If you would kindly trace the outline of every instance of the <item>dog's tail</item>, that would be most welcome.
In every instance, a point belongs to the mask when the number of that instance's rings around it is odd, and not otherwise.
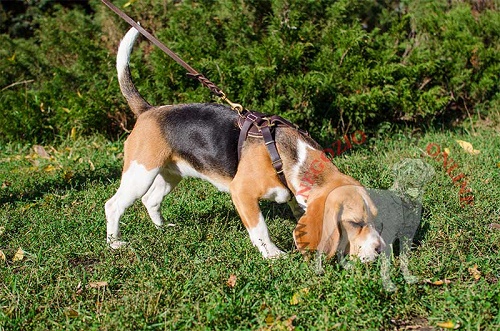
[[[151,108],[151,106],[141,95],[133,83],[130,71],[129,64],[130,57],[134,43],[139,33],[135,28],[131,28],[123,38],[119,46],[116,65],[119,83],[121,91],[128,103],[133,113],[137,116]]]

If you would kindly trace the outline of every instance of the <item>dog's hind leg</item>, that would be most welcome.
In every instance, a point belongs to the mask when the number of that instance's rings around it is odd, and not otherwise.
[[[170,175],[160,173],[156,177],[153,183],[147,192],[142,198],[142,202],[146,207],[151,218],[153,222],[157,228],[162,228],[164,224],[164,219],[161,214],[161,203],[164,197],[172,191],[182,178],[180,176]],[[168,224],[168,226],[172,226],[175,224]]]
[[[105,210],[107,222],[107,241],[112,248],[119,248],[127,243],[120,241],[121,234],[119,228],[119,221],[125,210],[127,208],[144,195],[149,190],[159,173],[159,168],[156,168],[149,170],[144,166],[134,161],[133,161],[127,169],[122,175],[120,186],[118,190],[114,196],[105,203]]]

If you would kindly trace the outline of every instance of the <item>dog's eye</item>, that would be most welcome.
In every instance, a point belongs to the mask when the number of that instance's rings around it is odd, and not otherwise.
[[[363,222],[349,221],[350,225],[356,228],[361,228],[365,226],[366,224]]]

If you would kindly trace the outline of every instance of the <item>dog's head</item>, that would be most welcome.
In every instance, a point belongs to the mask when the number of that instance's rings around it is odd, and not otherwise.
[[[356,185],[345,185],[336,188],[325,194],[319,194],[311,198],[308,204],[306,213],[300,219],[294,231],[294,238],[296,245],[300,251],[317,251],[331,257],[336,253],[358,257],[364,262],[373,261],[385,247],[385,243],[375,228],[373,220],[377,214],[377,210],[364,188]]]
[[[394,180],[393,189],[409,194],[414,197],[417,193],[420,193],[427,182],[431,180],[435,173],[434,168],[420,159],[405,159],[395,164],[392,169],[394,176]]]

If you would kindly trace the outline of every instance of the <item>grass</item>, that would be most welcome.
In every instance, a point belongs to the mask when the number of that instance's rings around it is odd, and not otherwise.
[[[256,330],[351,330],[413,329],[429,330],[447,327],[465,330],[497,330],[500,326],[500,230],[489,226],[500,221],[500,137],[493,128],[476,129],[476,134],[444,132],[429,132],[416,139],[404,135],[370,138],[369,142],[335,159],[337,166],[369,187],[387,188],[392,184],[391,165],[405,158],[422,158],[437,170],[434,179],[425,189],[423,218],[415,247],[410,256],[410,270],[421,280],[416,284],[406,284],[400,271],[393,267],[391,277],[399,289],[391,294],[383,289],[377,262],[345,269],[333,261],[325,264],[324,275],[315,273],[314,262],[305,260],[294,248],[291,232],[295,223],[287,207],[269,203],[261,203],[274,241],[289,254],[286,258],[270,261],[264,260],[252,245],[227,194],[218,192],[207,183],[192,179],[183,181],[164,201],[163,212],[167,220],[178,225],[161,231],[155,229],[144,207],[138,202],[128,209],[122,220],[122,234],[130,243],[129,248],[112,252],[105,243],[104,203],[118,189],[123,143],[110,142],[101,137],[67,139],[54,146],[44,146],[50,158],[43,158],[29,145],[3,144],[0,151],[0,247],[6,258],[0,258],[0,330],[175,330],[179,329]],[[459,165],[458,169],[465,174],[475,197],[474,205],[459,206],[459,186],[454,185],[439,161],[425,155],[425,147],[432,142],[450,150],[450,155]],[[456,143],[455,139],[470,141],[481,153],[477,155],[466,154]],[[21,260],[14,258],[20,247],[23,253]],[[227,281],[235,277],[234,287]]]

